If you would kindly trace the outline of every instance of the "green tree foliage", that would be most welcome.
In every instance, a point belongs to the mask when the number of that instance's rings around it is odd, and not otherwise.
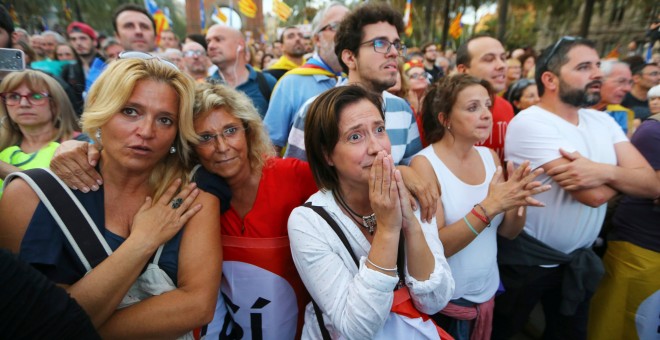
[[[144,6],[144,0],[105,0],[101,1],[91,0],[9,0],[3,2],[6,7],[13,7],[17,17],[19,26],[26,28],[31,32],[42,31],[44,23],[55,19],[55,25],[48,26],[50,28],[65,33],[66,28],[71,21],[81,21],[87,23],[97,31],[110,36],[114,35],[112,23],[112,16],[115,8],[126,3],[132,3]],[[185,13],[184,8],[173,0],[155,0],[161,9],[168,7],[170,11],[170,16],[172,20],[173,30],[181,37],[185,36]]]

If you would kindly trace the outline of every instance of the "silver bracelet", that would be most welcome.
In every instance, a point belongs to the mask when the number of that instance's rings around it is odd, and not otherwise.
[[[392,269],[381,267],[372,262],[368,257],[366,257],[366,261],[371,265],[376,268],[383,271],[390,272],[398,272],[398,269],[396,265],[393,269]]]

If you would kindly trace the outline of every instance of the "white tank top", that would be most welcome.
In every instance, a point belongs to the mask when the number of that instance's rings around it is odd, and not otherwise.
[[[455,282],[455,290],[452,299],[463,298],[475,303],[482,303],[490,299],[495,293],[499,285],[499,274],[497,264],[497,248],[496,241],[497,229],[503,218],[503,214],[499,214],[492,219],[491,226],[485,229],[467,246],[447,259],[452,271]],[[441,200],[443,206],[446,226],[464,218],[470,211],[476,203],[481,202],[487,195],[490,182],[496,170],[495,162],[489,149],[485,147],[475,147],[479,154],[485,167],[486,176],[483,183],[475,185],[465,183],[453,174],[439,158],[435,153],[432,146],[429,146],[417,154],[425,157],[431,164],[440,182],[442,191]],[[459,228],[468,228],[460,224]]]

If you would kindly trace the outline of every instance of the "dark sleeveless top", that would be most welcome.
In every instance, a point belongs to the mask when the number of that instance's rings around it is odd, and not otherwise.
[[[64,284],[73,284],[83,277],[86,272],[84,267],[58,225],[41,201],[37,207],[23,238],[20,248],[19,258],[30,264],[54,282]],[[104,203],[103,186],[98,191],[86,193],[74,191],[75,195],[87,211],[112,250],[116,250],[125,240],[125,239],[105,229]],[[183,229],[166,243],[159,261],[159,267],[163,269],[176,285],[177,281],[178,257],[180,242]]]

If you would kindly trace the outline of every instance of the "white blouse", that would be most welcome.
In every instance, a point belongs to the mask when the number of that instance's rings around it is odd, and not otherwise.
[[[398,277],[390,276],[368,268],[364,263],[371,245],[351,219],[343,213],[333,198],[332,193],[329,191],[313,194],[308,201],[313,205],[324,207],[337,223],[345,234],[353,251],[358,258],[360,265],[358,270],[347,249],[322,217],[308,207],[299,207],[293,210],[288,222],[288,229],[294,263],[306,287],[323,312],[324,322],[332,338],[363,339],[396,338],[396,334],[405,334],[407,338],[414,337],[416,329],[403,316],[390,312],[394,295],[393,290],[398,281]],[[417,280],[405,272],[405,281],[410,293],[413,304],[420,311],[427,314],[433,314],[444,308],[451,298],[454,290],[454,281],[439,238],[434,219],[430,224],[420,222],[428,245],[435,258],[435,267],[429,279],[424,281]],[[312,304],[309,303],[306,308],[302,339],[322,339]]]

